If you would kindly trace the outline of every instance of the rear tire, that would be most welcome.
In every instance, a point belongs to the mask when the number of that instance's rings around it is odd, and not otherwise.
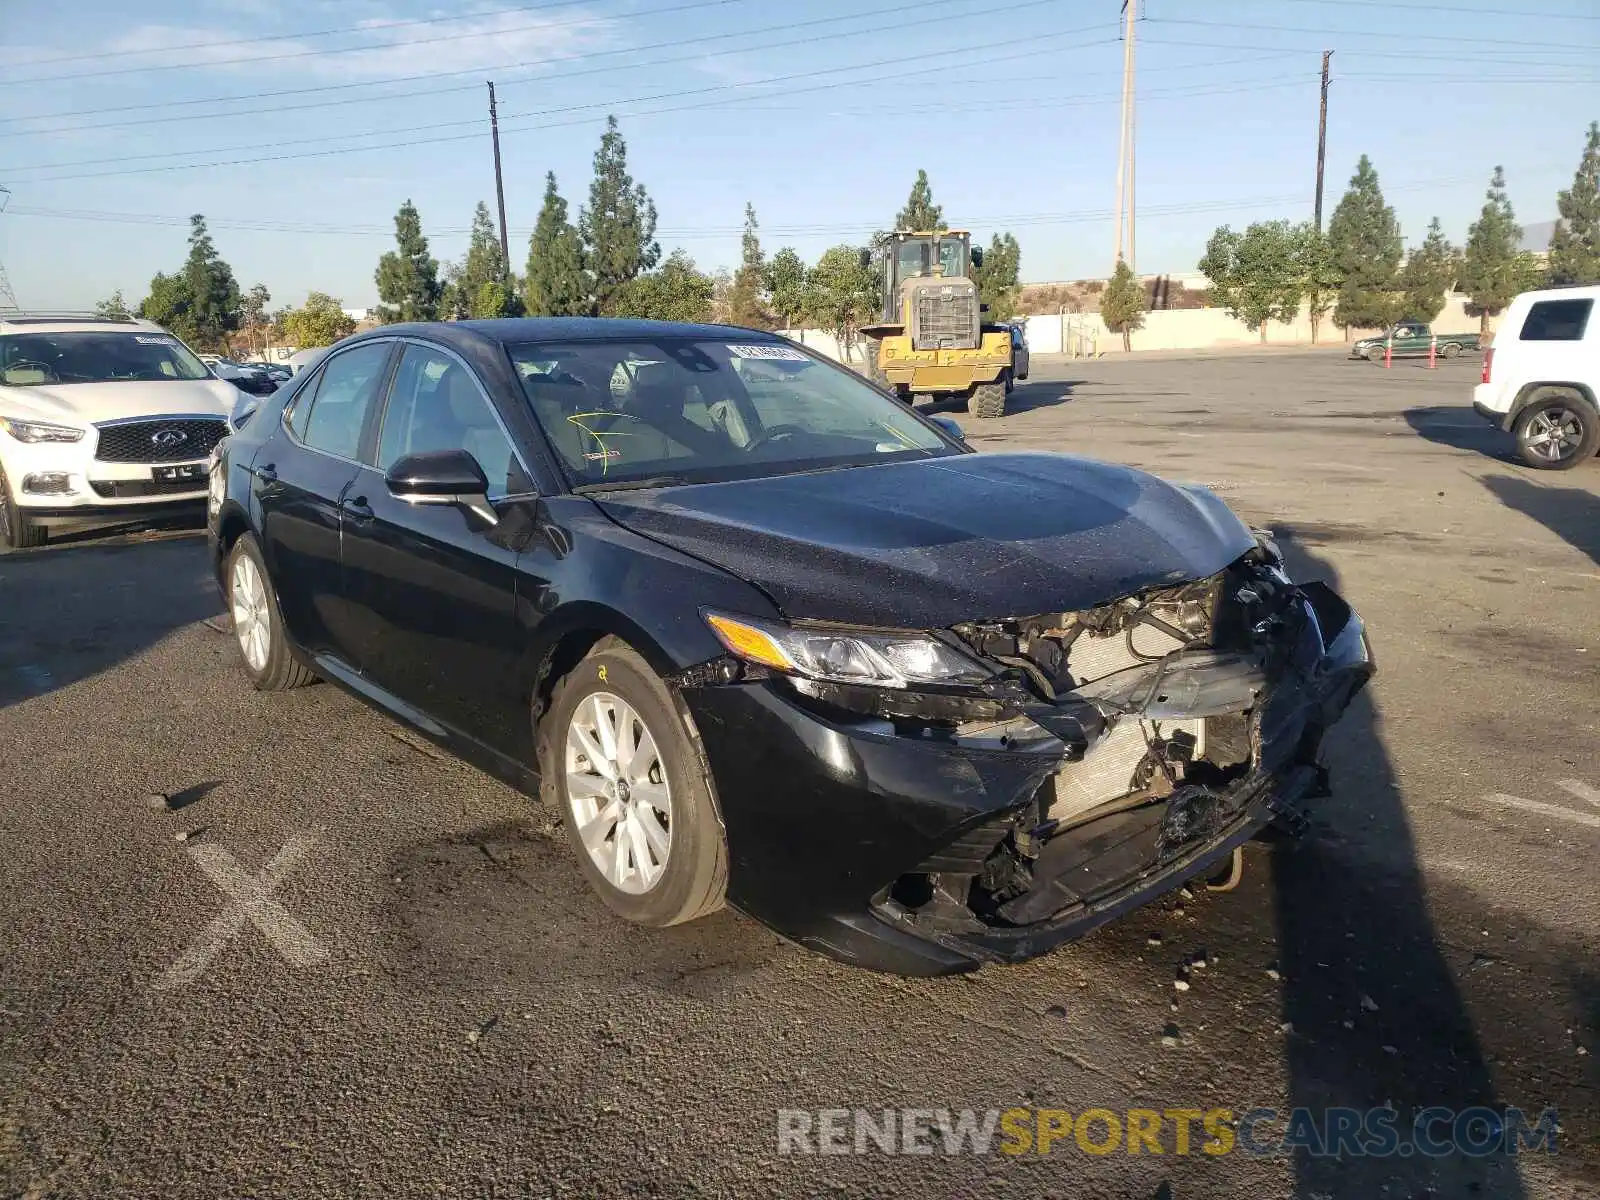
[[[998,418],[1004,416],[1006,403],[1006,388],[1002,382],[978,384],[973,387],[969,397],[968,410],[972,416],[982,419]]]
[[[1459,356],[1462,352],[1462,348],[1459,344],[1453,343],[1448,343],[1440,348],[1440,354],[1447,359],[1453,359]]]
[[[15,550],[35,548],[44,544],[47,539],[47,533],[45,528],[30,521],[13,499],[5,472],[0,468],[0,554],[5,554]]]
[[[583,874],[604,903],[622,918],[641,925],[664,927],[693,920],[719,910],[725,902],[728,867],[727,847],[704,758],[670,690],[638,653],[616,638],[606,638],[556,685],[538,735],[541,796],[562,814],[569,841]]]
[[[1546,392],[1532,400],[1519,414],[1513,426],[1519,458],[1529,467],[1546,470],[1562,470],[1571,469],[1593,457],[1600,446],[1600,416],[1578,395],[1567,392]]]
[[[229,613],[245,670],[255,688],[261,691],[283,691],[303,686],[315,681],[315,675],[294,658],[289,648],[280,610],[259,549],[252,535],[244,534],[235,542],[228,555],[225,575]]]
[[[875,385],[888,390],[893,390],[882,368],[880,361],[881,339],[864,338],[862,343],[865,356],[866,375]]]

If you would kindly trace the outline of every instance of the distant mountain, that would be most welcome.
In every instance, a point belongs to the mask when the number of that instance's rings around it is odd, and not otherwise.
[[[1548,221],[1524,226],[1523,237],[1518,249],[1524,251],[1540,252],[1548,250],[1550,240],[1554,230],[1555,221]]]

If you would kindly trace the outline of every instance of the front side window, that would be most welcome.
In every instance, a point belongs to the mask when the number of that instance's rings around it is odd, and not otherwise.
[[[169,333],[122,331],[49,332],[0,335],[0,384],[7,386],[69,385],[87,383],[197,381],[210,377],[205,365]]]
[[[410,454],[462,449],[473,455],[488,479],[488,498],[495,499],[532,490],[507,436],[492,411],[484,393],[469,369],[447,353],[412,343],[406,346],[392,386],[379,441],[377,468],[386,472],[396,461]]]
[[[1519,341],[1579,341],[1583,339],[1593,302],[1590,298],[1541,301],[1531,305],[1520,332]]]
[[[330,359],[318,380],[314,382],[315,392],[299,400],[290,427],[300,433],[301,411],[309,405],[309,411],[304,417],[302,438],[307,446],[353,461],[358,456],[363,428],[368,410],[382,382],[391,347],[390,342],[374,342],[357,346]]]
[[[798,348],[777,342],[745,343],[732,336],[728,340],[678,339],[515,345],[508,347],[534,414],[574,484],[601,484],[660,477],[672,482],[707,482],[954,454],[960,451],[912,413],[853,375]]]

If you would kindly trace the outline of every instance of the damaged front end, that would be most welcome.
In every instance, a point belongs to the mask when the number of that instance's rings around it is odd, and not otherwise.
[[[1291,583],[1271,538],[1261,535],[1256,548],[1209,578],[1144,591],[1087,610],[965,623],[949,632],[995,671],[947,731],[955,743],[1057,747],[1060,763],[1029,796],[970,825],[873,899],[878,918],[982,960],[1023,959],[1073,937],[1211,868],[1270,821],[1296,832],[1305,825],[1305,802],[1326,793],[1326,772],[1317,760],[1321,737],[1375,670],[1363,623],[1326,585]]]

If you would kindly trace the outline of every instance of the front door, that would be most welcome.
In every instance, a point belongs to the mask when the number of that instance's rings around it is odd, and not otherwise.
[[[532,492],[528,477],[476,376],[464,362],[445,349],[408,342],[397,367],[382,422],[373,467],[360,471],[344,502],[344,596],[361,624],[357,665],[370,680],[433,719],[509,755],[525,745],[529,716],[519,690],[520,639],[515,615],[517,545],[508,538],[510,521],[495,526],[456,507],[411,505],[390,495],[383,478],[389,467],[406,454],[464,448],[476,458],[489,480],[489,497],[501,510]]]
[[[358,462],[363,433],[373,412],[394,345],[393,341],[363,343],[330,358],[318,376],[301,389],[283,424],[260,449],[251,470],[260,507],[264,558],[277,592],[282,617],[293,641],[309,653],[348,658],[349,611],[343,600],[341,570],[341,505],[360,468]]]

